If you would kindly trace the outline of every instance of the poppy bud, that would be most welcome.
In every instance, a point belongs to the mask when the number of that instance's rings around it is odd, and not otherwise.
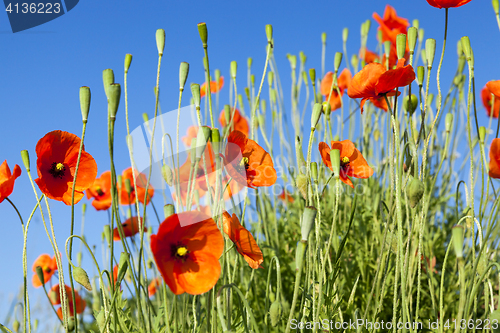
[[[410,53],[414,53],[414,50],[416,45],[418,33],[418,29],[415,27],[410,27],[408,30],[408,44]]]
[[[407,185],[406,190],[407,195],[409,199],[410,206],[411,208],[415,208],[423,196],[425,190],[424,185],[419,179],[412,176],[410,176],[410,179]]]
[[[334,69],[335,73],[337,73],[341,63],[343,55],[341,52],[337,52],[335,53],[334,62]]]
[[[351,58],[351,64],[353,67],[353,68],[357,70],[359,62],[359,59],[357,55],[355,53]]]
[[[142,113],[142,116],[144,123],[147,123],[149,120],[148,114],[146,113]]]
[[[403,100],[403,105],[406,111],[410,113],[410,115],[413,115],[414,112],[418,106],[418,100],[416,95],[415,94],[411,94],[411,96],[406,96]]]
[[[33,326],[34,330],[34,331],[38,331],[37,330],[39,323],[39,319],[35,319],[34,322],[34,328]]]
[[[108,106],[109,114],[110,118],[115,119],[118,109],[121,93],[121,85],[117,83],[114,83],[109,85],[108,90]]]
[[[366,21],[362,23],[361,26],[360,33],[361,31],[361,36],[364,37],[368,35],[369,27],[366,26]]]
[[[322,104],[322,108],[323,112],[327,117],[329,120],[329,116],[331,112],[331,107],[330,103],[329,103],[326,101],[325,100]]]
[[[436,44],[436,40],[431,38],[426,40],[425,49],[426,53],[427,65],[429,69],[432,68],[434,58],[435,54]]]
[[[321,34],[321,38],[322,44],[326,44],[327,35],[326,32],[324,32]]]
[[[272,327],[276,327],[281,319],[283,308],[280,302],[276,300],[271,304],[269,312],[270,314],[271,323]]]
[[[453,114],[451,113],[447,113],[445,117],[445,128],[446,132],[450,133],[453,123]]]
[[[290,63],[291,69],[294,71],[296,68],[297,61],[297,57],[294,55],[292,55],[288,54],[287,57]]]
[[[190,87],[191,87],[192,96],[194,101],[195,107],[199,108],[200,106],[201,97],[200,96],[200,85],[195,83],[192,83]]]
[[[249,87],[245,87],[244,89],[245,93],[246,96],[248,101],[250,102],[251,99],[250,94],[250,89]],[[241,103],[240,105],[242,105]]]
[[[250,77],[251,86],[254,87],[255,85],[255,75],[253,74],[251,74]]]
[[[481,143],[484,144],[484,141],[486,133],[486,128],[483,126],[482,125],[479,129],[479,138]]]
[[[165,219],[167,218],[175,213],[175,209],[174,205],[170,204],[166,204],[164,207],[164,211]]]
[[[299,57],[301,64],[305,64],[307,58],[304,52],[302,51],[299,52]]]
[[[419,21],[418,19],[414,19],[412,22],[412,27],[415,27],[417,30],[419,27]]]
[[[417,69],[417,78],[418,84],[421,88],[423,86],[424,80],[424,76],[425,70],[423,66],[418,66]]]
[[[463,51],[468,61],[470,60],[471,56],[471,51],[470,40],[468,36],[465,36],[461,38],[461,43]]]
[[[201,40],[203,44],[204,49],[205,48],[207,47],[208,35],[207,27],[205,22],[203,22],[198,24],[198,29]]]
[[[497,0],[492,0],[492,4],[494,11],[496,15],[499,15],[499,1]]]
[[[316,208],[312,206],[307,206],[309,207],[305,207],[302,218],[301,232],[301,236],[303,241],[307,241],[311,230],[314,224],[314,221],[317,213],[317,209]]]
[[[307,199],[307,178],[304,174],[300,173],[297,177],[295,181],[296,181],[296,186],[304,199]]]
[[[318,181],[318,170],[317,163],[315,162],[311,162],[310,166],[310,170],[312,178],[316,184]]]
[[[250,71],[253,62],[253,58],[251,57],[250,56],[247,60],[247,66]]]
[[[17,333],[19,331],[20,327],[20,322],[16,319],[14,319],[13,324],[13,331]]]
[[[86,203],[83,203],[82,206],[82,215],[85,215],[87,206]]]
[[[346,42],[348,38],[349,31],[347,27],[346,27],[343,29],[342,36],[343,43],[347,43]]]
[[[114,282],[116,283],[120,283],[123,279],[127,271],[129,263],[128,265],[128,263],[130,256],[130,254],[126,252],[122,252],[120,255],[119,263],[118,266],[118,270],[117,281]]]
[[[391,47],[391,42],[389,41],[385,41],[384,44],[384,52],[387,60],[389,58]]]
[[[459,225],[457,225],[452,228],[452,239],[453,245],[457,258],[463,258],[463,252],[464,234],[464,230],[463,226]]]
[[[266,35],[268,43],[270,43],[272,42],[273,34],[273,28],[271,24],[267,24],[265,27]]]
[[[132,55],[130,54],[126,54],[124,64],[124,72],[127,73],[128,73],[128,71],[130,67],[132,59]]]
[[[311,130],[314,131],[316,126],[318,123],[321,116],[322,110],[322,104],[318,103],[315,103],[313,107],[311,119]]]
[[[208,141],[210,140],[211,132],[211,128],[207,126],[201,126],[199,130],[198,129],[196,148],[197,146],[196,153],[196,160],[200,160]]]
[[[180,64],[179,73],[179,79],[180,91],[183,91],[185,86],[186,81],[188,76],[189,70],[189,63],[185,62],[181,62]]]
[[[166,164],[162,166],[161,171],[163,177],[166,183],[170,186],[174,185],[173,184],[173,173],[171,167]]]
[[[473,226],[473,212],[471,207],[469,206],[464,209],[462,213],[462,218],[465,217],[465,220],[467,228],[471,229]]]
[[[213,128],[211,131],[211,138],[212,146],[215,156],[218,156],[220,152],[220,133],[218,128]]]
[[[331,149],[330,152],[330,159],[332,167],[332,170],[336,179],[338,179],[340,175],[340,150],[338,149]],[[333,141],[337,141],[339,140],[335,140]]]
[[[30,165],[29,152],[26,150],[22,150],[21,153],[21,157],[26,170],[28,171],[26,172],[30,172]]]
[[[74,267],[73,274],[73,276],[76,282],[77,282],[89,291],[92,291],[92,289],[89,278],[85,270],[80,267]]]
[[[424,39],[424,30],[423,28],[419,28],[418,33],[419,39],[423,41]]]
[[[397,55],[398,59],[400,59],[404,57],[406,49],[406,34],[398,34],[396,40]]]
[[[46,284],[45,283],[44,277],[43,270],[41,266],[36,266],[36,273],[42,285]]]
[[[310,68],[312,69],[309,69],[309,76],[312,82],[312,84],[315,84],[316,76],[316,72],[314,68]]]
[[[298,160],[299,172],[300,173],[302,174],[306,172],[305,167],[305,160],[303,154],[301,141],[299,136],[296,136],[295,143],[295,147],[297,159]]]
[[[237,62],[235,61],[231,61],[230,66],[230,75],[232,79],[236,79],[237,69]]]
[[[163,54],[165,43],[165,33],[164,29],[157,29],[156,34],[156,42],[159,56],[162,56]]]
[[[80,101],[81,111],[83,123],[87,123],[88,116],[90,107],[90,101],[91,97],[90,88],[85,86],[81,86],[83,87],[80,87]]]
[[[308,81],[307,74],[305,71],[302,71],[302,78],[305,85],[308,85]]]
[[[265,117],[262,115],[258,115],[257,118],[257,123],[259,127],[264,128],[265,126]]]
[[[301,241],[303,240],[299,241],[297,245],[295,261],[296,263],[296,271],[300,271],[302,269],[304,260],[304,256],[306,251],[307,245],[307,241]]]
[[[274,79],[274,72],[270,71],[268,73],[267,80],[268,78],[268,83],[269,87],[272,87]]]
[[[132,192],[132,187],[130,179],[126,178],[128,179],[125,179],[125,188],[128,195],[130,195]]]
[[[110,227],[109,225],[105,225],[103,230],[104,238],[107,240],[108,244],[111,242],[111,236]]]
[[[109,99],[109,95],[108,90],[110,84],[114,83],[114,74],[112,69],[105,69],[103,72],[103,82],[105,93],[108,99]]]

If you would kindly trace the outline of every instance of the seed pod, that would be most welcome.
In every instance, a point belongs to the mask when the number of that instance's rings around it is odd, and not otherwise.
[[[425,188],[423,183],[417,178],[410,176],[410,180],[406,188],[407,195],[409,199],[409,201],[411,208],[415,208],[423,196]]]

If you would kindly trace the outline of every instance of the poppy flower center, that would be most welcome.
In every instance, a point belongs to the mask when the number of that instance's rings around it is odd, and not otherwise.
[[[350,161],[348,157],[346,156],[344,156],[341,160],[341,166],[343,167],[347,167],[349,165]]]
[[[96,193],[97,191],[98,196],[102,196],[104,193],[101,188],[100,186],[96,186],[95,189]]]
[[[175,250],[175,256],[178,258],[184,258],[189,252],[187,248],[187,247],[180,245]]]
[[[237,167],[238,171],[242,171],[244,170],[246,171],[249,167],[249,158],[244,156],[240,162]]]
[[[52,162],[51,168],[49,171],[49,172],[54,178],[58,178],[62,179],[64,175],[65,171],[65,167],[63,163],[59,163],[55,162],[53,164]]]

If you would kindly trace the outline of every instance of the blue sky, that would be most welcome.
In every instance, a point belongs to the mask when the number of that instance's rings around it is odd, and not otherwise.
[[[227,83],[221,94],[221,105],[228,101],[229,63],[235,59],[238,63],[238,78],[240,93],[246,84],[246,61],[250,55],[254,59],[252,71],[258,82],[264,66],[266,39],[264,26],[271,23],[274,28],[275,53],[285,93],[289,92],[289,65],[286,55],[304,51],[307,56],[306,68],[321,68],[321,32],[327,32],[326,70],[332,70],[334,53],[342,50],[342,28],[349,27],[348,54],[358,53],[360,42],[359,25],[376,11],[382,16],[386,3],[393,5],[400,16],[413,20],[418,18],[427,38],[435,38],[437,42],[436,63],[441,51],[444,25],[444,11],[430,6],[423,0],[374,0],[307,2],[299,1],[251,1],[219,1],[214,4],[198,1],[183,2],[171,1],[82,1],[70,12],[57,19],[24,32],[12,34],[6,13],[0,14],[0,79],[0,164],[6,158],[11,168],[16,164],[22,165],[19,151],[26,149],[30,152],[33,170],[36,162],[35,147],[38,140],[52,130],[61,129],[81,136],[81,118],[78,99],[79,87],[85,85],[91,87],[92,101],[85,148],[96,159],[100,173],[109,169],[107,142],[106,102],[102,82],[102,69],[111,68],[115,71],[115,81],[123,84],[123,63],[126,52],[134,55],[129,74],[129,106],[131,129],[142,124],[142,113],[154,114],[154,89],[156,78],[157,52],[155,41],[155,30],[162,27],[166,32],[166,43],[160,82],[162,108],[164,112],[176,109],[178,97],[178,71],[181,60],[190,63],[190,72],[187,83],[204,81],[202,61],[203,51],[196,24],[206,21],[209,32],[209,53],[211,70],[220,69]],[[450,10],[448,43],[442,73],[442,87],[446,92],[456,68],[456,43],[461,36],[468,35],[475,53],[476,86],[477,94],[487,81],[500,78],[497,56],[500,52],[498,40],[500,35],[490,1],[474,0],[463,7]],[[0,288],[0,321],[4,320],[10,299],[22,284],[22,234],[17,217],[8,203],[4,201],[0,206],[0,222],[3,228],[0,233],[2,278]],[[52,251],[38,213],[29,230],[28,251],[29,280],[31,278],[31,265],[39,254]],[[17,180],[12,198],[26,220],[36,201],[23,167],[23,175]],[[125,132],[123,98],[117,119],[116,163],[118,171],[128,167],[128,154],[124,140]],[[97,212],[89,205],[86,223],[87,236],[91,245],[100,243],[100,234],[107,221],[107,213]],[[59,202],[51,202],[60,249],[69,232],[70,208]],[[373,19],[368,44],[371,50],[376,46],[376,23]],[[482,104],[478,101],[480,125],[488,125]],[[43,291],[30,289],[32,300],[36,300],[43,295]],[[80,203],[77,207],[76,230],[80,229]],[[189,105],[190,92],[186,92],[183,105]],[[431,80],[431,89],[435,92],[435,76]],[[163,204],[158,194],[158,207]]]

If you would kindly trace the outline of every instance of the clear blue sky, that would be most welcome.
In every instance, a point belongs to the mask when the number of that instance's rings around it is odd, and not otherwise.
[[[436,38],[438,60],[442,44],[445,11],[432,7],[424,0],[372,0],[311,2],[295,1],[220,1],[215,5],[205,1],[178,2],[174,1],[108,1],[82,0],[71,12],[41,26],[15,34],[11,32],[6,13],[0,14],[0,115],[0,163],[6,159],[12,169],[16,163],[22,166],[20,151],[26,149],[30,152],[33,170],[36,162],[35,147],[38,140],[49,131],[60,129],[81,136],[81,119],[78,95],[80,86],[89,86],[93,94],[85,148],[96,159],[100,173],[109,169],[107,142],[106,103],[102,82],[102,69],[111,68],[115,71],[116,82],[123,83],[123,63],[125,54],[130,52],[134,56],[129,74],[129,109],[132,129],[142,124],[142,112],[153,115],[157,57],[155,30],[162,27],[167,32],[160,87],[163,112],[177,108],[178,88],[178,70],[181,60],[191,64],[188,83],[204,81],[202,61],[203,51],[196,24],[206,21],[209,32],[209,52],[211,69],[219,68],[229,83],[229,62],[237,60],[239,89],[246,86],[246,61],[249,56],[254,58],[253,72],[259,81],[264,64],[266,40],[264,26],[271,23],[274,28],[275,52],[285,93],[289,92],[289,65],[285,55],[304,51],[308,58],[306,68],[316,68],[320,74],[321,46],[320,34],[327,31],[326,69],[332,70],[334,52],[341,51],[343,27],[349,27],[348,54],[358,53],[360,43],[359,25],[376,11],[382,16],[386,3],[393,5],[399,15],[411,20],[418,18],[427,38]],[[475,53],[477,94],[488,80],[500,78],[498,60],[500,35],[490,1],[474,0],[463,7],[450,10],[448,43],[442,75],[443,88],[446,92],[456,68],[456,40],[465,35],[469,36]],[[1,250],[0,265],[3,269],[0,290],[0,321],[4,320],[11,297],[22,286],[22,234],[17,217],[8,203],[4,201],[0,206],[0,243]],[[28,264],[30,281],[32,263],[39,254],[52,252],[38,212],[30,228],[28,244]],[[34,206],[35,199],[23,166],[23,173],[16,183],[12,198],[26,220]],[[86,222],[86,233],[90,245],[99,244],[101,231],[108,218],[105,212],[96,212],[89,204]],[[70,207],[54,201],[52,205],[60,250],[70,229]],[[128,167],[128,155],[125,143],[124,107],[122,102],[117,120],[117,170]],[[373,19],[369,40],[369,48],[374,50],[377,24]],[[480,125],[488,125],[482,104],[478,101]],[[43,291],[30,288],[31,302],[41,298]],[[221,104],[226,104],[229,89],[227,83],[221,94]],[[76,231],[80,230],[81,203],[77,205]],[[88,256],[84,254],[84,268],[89,267]],[[435,92],[435,78],[431,78],[431,89]],[[183,104],[188,106],[190,96],[188,92]],[[160,208],[162,203],[158,194],[157,201]]]

